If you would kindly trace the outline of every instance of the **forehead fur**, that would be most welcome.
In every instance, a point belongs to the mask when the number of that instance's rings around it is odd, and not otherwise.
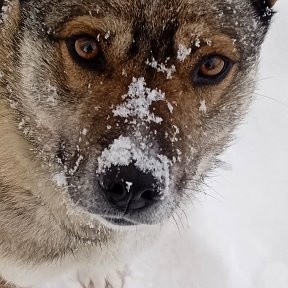
[[[199,0],[132,0],[125,1],[119,0],[104,0],[100,1],[90,0],[84,0],[80,1],[74,0],[64,0],[60,1],[25,1],[22,6],[29,5],[28,11],[38,11],[40,16],[47,13],[47,18],[51,19],[51,22],[62,20],[76,16],[94,14],[98,17],[108,15],[123,18],[131,18],[141,20],[146,19],[151,23],[153,27],[158,26],[179,16],[188,21],[193,20],[193,17],[204,17],[208,15],[218,18],[222,18],[222,14],[239,17],[240,15],[244,16],[249,11],[247,17],[251,16],[252,5],[249,0],[243,1],[231,1],[227,0],[225,1],[213,0],[209,1]]]
[[[132,30],[137,37],[144,40],[151,38],[151,41],[157,41],[162,34],[165,43],[167,38],[172,39],[177,30],[194,23],[198,25],[204,24],[208,27],[211,27],[210,31],[211,35],[225,34],[236,40],[244,43],[242,54],[247,54],[255,53],[262,42],[267,30],[267,25],[264,25],[259,16],[255,11],[255,6],[252,1],[248,0],[244,1],[234,0],[213,0],[209,1],[203,0],[130,0],[126,1],[118,0],[85,0],[39,1],[31,0],[22,2],[22,10],[25,15],[24,19],[29,22],[29,32],[33,26],[37,30],[45,30],[57,34],[63,27],[66,22],[80,16],[90,16],[101,19],[109,17],[110,24],[106,22],[107,30],[114,25],[113,21],[118,23],[123,21],[123,25],[134,28]],[[242,39],[244,35],[249,35],[248,39]],[[35,21],[35,26],[31,25],[31,21]]]

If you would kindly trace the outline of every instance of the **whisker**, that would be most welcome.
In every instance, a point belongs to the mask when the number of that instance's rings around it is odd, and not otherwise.
[[[204,194],[208,196],[214,198],[212,199],[217,200],[219,201],[224,200],[223,194],[222,196],[213,186],[206,184],[208,183],[203,183],[202,185],[208,189],[212,191],[216,194],[216,196],[212,196],[209,192],[208,194],[205,188],[205,191],[203,191]]]
[[[254,91],[255,95],[260,96],[267,99],[279,104],[283,105],[287,110],[288,108],[288,104],[287,104],[284,102],[274,98],[273,97],[262,94],[255,92]]]
[[[274,77],[272,76],[267,76],[269,77],[261,78],[257,79],[257,82],[262,82],[262,81],[274,79]]]
[[[175,211],[175,213],[179,220],[183,230],[185,229],[185,226],[184,225],[181,217],[177,211]],[[179,207],[178,206],[178,208],[179,208]]]
[[[181,235],[181,234],[178,223],[175,217],[174,216],[173,214],[172,217],[176,225],[179,235],[180,237]]]
[[[179,207],[179,208],[183,214],[186,220],[187,224],[188,227],[189,225],[189,219],[186,212],[183,208]]]

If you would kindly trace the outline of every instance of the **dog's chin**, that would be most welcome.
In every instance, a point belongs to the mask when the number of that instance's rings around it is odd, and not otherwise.
[[[104,216],[94,215],[101,224],[102,225],[108,228],[119,231],[119,230],[126,231],[138,229],[141,227],[141,228],[154,226],[157,224],[146,224],[133,221],[128,219],[112,216]]]

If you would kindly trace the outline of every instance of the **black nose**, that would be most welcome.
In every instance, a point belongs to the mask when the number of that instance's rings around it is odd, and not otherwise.
[[[161,199],[161,186],[160,184],[151,173],[144,173],[132,164],[128,166],[112,166],[107,172],[100,175],[99,180],[99,184],[104,194],[111,205],[119,210],[124,212],[146,208],[150,206]]]

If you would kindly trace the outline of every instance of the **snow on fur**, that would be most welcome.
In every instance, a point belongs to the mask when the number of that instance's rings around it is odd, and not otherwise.
[[[165,182],[166,190],[168,189],[170,180],[169,169],[171,162],[166,156],[162,155],[152,156],[148,154],[149,149],[146,144],[142,141],[141,145],[137,145],[128,137],[121,136],[116,140],[108,147],[110,148],[104,150],[101,155],[98,159],[98,169],[97,173],[102,173],[109,169],[112,165],[117,166],[127,166],[132,163],[139,169],[143,172],[146,173],[150,172],[153,176],[161,182]]]
[[[134,117],[139,119],[143,122],[151,123],[150,122],[160,123],[164,120],[162,118],[158,117],[152,112],[150,112],[149,108],[153,102],[162,101],[165,99],[165,94],[159,90],[155,89],[151,90],[150,88],[146,87],[146,83],[144,78],[133,78],[132,82],[129,87],[128,93],[122,97],[126,102],[116,107],[113,111],[114,116],[118,116],[123,118]]]

